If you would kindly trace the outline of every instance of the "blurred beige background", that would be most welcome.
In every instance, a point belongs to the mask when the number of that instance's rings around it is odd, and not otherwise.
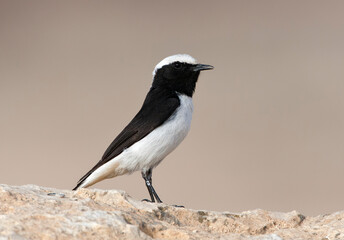
[[[0,183],[16,185],[33,184],[65,189],[72,189],[78,180],[98,161],[109,144],[138,111],[150,86],[154,66],[164,57],[177,53],[189,53],[203,63],[215,65],[215,71],[202,72],[194,97],[195,109],[191,131],[185,141],[154,170],[153,177],[155,188],[166,204],[182,204],[190,208],[237,212],[259,208],[276,211],[297,210],[310,216],[344,209],[344,143],[344,1],[338,1],[78,1],[26,1],[0,0]],[[104,181],[92,187],[106,189],[123,189],[138,200],[149,196],[139,171],[132,175]]]

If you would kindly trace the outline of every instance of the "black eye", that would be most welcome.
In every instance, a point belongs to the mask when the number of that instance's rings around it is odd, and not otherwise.
[[[173,65],[175,69],[180,69],[182,66],[183,65],[179,62],[175,62]]]

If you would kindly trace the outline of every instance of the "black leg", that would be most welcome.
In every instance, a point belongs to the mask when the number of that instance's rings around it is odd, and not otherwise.
[[[149,179],[149,174],[148,176],[147,172],[143,172],[143,170],[141,173],[143,178],[145,181],[145,183],[151,198],[151,202],[155,202],[154,196],[151,189],[151,181],[152,183],[151,176]]]
[[[152,169],[147,170],[149,171],[143,172],[143,171],[141,172],[142,176],[145,181],[146,186],[150,195],[152,203],[153,201],[154,203],[156,198],[157,203],[162,203],[161,199],[159,197],[154,189],[152,185]],[[155,199],[154,198],[155,196]]]

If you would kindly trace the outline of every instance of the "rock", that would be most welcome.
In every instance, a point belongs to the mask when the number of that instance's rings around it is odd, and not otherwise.
[[[0,185],[0,240],[7,239],[19,240],[24,239],[196,239],[267,240],[308,239],[344,239],[344,212],[337,212],[332,214],[313,217],[306,217],[295,211],[287,213],[270,212],[263,210],[256,210],[239,213],[204,211],[200,211],[170,206],[163,204],[155,204],[139,201],[132,198],[124,192],[116,190],[81,189],[77,191],[61,190],[30,185],[18,186]]]

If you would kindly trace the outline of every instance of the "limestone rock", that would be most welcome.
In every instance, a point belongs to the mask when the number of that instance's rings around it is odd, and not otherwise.
[[[0,185],[0,240],[7,239],[19,240],[24,239],[213,239],[246,240],[251,239],[260,240],[315,239],[323,240],[338,239],[344,239],[344,211],[315,217],[306,217],[295,211],[287,213],[272,212],[261,210],[248,211],[240,213],[201,211],[179,208],[162,204],[154,204],[135,200],[122,191],[114,190],[81,189],[77,191],[61,190],[30,185],[16,186]]]

